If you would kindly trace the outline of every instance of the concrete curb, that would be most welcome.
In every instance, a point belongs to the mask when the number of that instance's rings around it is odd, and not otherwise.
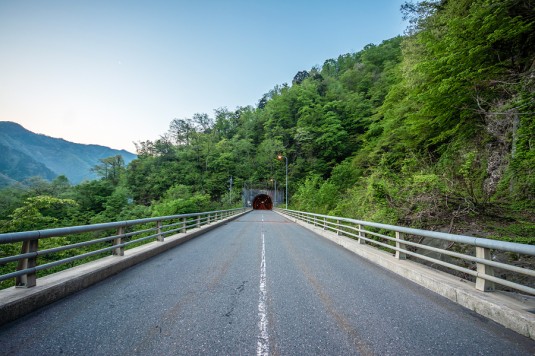
[[[110,256],[63,271],[39,278],[35,287],[25,289],[12,287],[0,291],[0,325],[13,321],[29,313],[98,282],[159,254],[216,228],[249,212],[247,211],[211,224],[190,230],[185,233],[176,234],[165,238],[163,242],[156,241],[125,251],[123,256]]]
[[[335,233],[302,221],[296,220],[278,212],[277,213],[319,235],[338,244],[360,256],[451,300],[520,334],[535,340],[535,297],[523,296],[505,292],[482,292],[475,289],[475,284],[455,277],[446,273],[438,271],[418,263],[408,260],[398,260],[393,255],[364,244],[360,244],[355,240],[348,237],[340,236]]]

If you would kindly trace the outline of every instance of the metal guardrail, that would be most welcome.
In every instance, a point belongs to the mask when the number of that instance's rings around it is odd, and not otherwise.
[[[125,247],[150,240],[164,241],[165,236],[177,233],[186,233],[188,229],[197,228],[229,217],[244,211],[244,207],[235,209],[176,215],[115,222],[32,231],[19,232],[0,234],[0,244],[22,242],[22,250],[20,254],[0,258],[0,266],[12,262],[19,262],[15,272],[0,275],[0,281],[15,278],[17,287],[31,287],[36,286],[37,272],[106,252],[110,252],[117,256],[123,256]],[[91,232],[104,232],[111,230],[116,232],[112,235],[91,239],[81,242],[43,250],[38,249],[40,239],[67,236]],[[66,258],[61,259],[44,264],[37,265],[38,256],[49,255],[68,250],[72,250],[105,242],[108,246]],[[139,230],[132,229],[144,224],[154,224],[154,227],[144,227]]]
[[[524,268],[493,260],[491,250],[497,250],[532,256],[535,256],[535,246],[524,244],[431,231],[396,226],[345,218],[284,209],[277,209],[282,213],[295,219],[300,220],[327,230],[356,239],[361,244],[367,243],[376,245],[384,249],[394,252],[397,259],[415,258],[472,276],[475,278],[476,289],[483,291],[494,291],[497,284],[530,294],[535,295],[535,288],[508,280],[496,277],[494,273],[494,268],[530,277],[535,277],[535,270]],[[417,242],[406,240],[408,236],[415,237],[425,237],[452,242],[475,248],[475,256],[427,245]],[[461,262],[464,266],[432,257],[418,252],[418,249],[452,257]],[[475,269],[469,268],[471,264],[475,264]]]

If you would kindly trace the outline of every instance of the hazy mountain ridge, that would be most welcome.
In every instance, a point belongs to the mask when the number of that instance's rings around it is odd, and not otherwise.
[[[0,160],[0,186],[4,186],[16,181],[20,181],[33,176],[39,176],[45,179],[52,179],[59,175],[65,175],[71,183],[77,184],[82,181],[96,178],[91,168],[99,163],[99,159],[117,155],[122,155],[126,165],[137,156],[125,150],[116,150],[104,146],[73,143],[60,138],[55,138],[40,134],[33,133],[15,122],[0,122],[0,149],[2,153]]]
[[[0,170],[2,177],[8,184],[16,181],[20,181],[32,176],[38,176],[50,180],[58,176],[44,164],[34,159],[29,155],[10,146],[4,144],[0,142],[0,152],[3,152],[0,156]],[[0,185],[6,185],[1,182]]]

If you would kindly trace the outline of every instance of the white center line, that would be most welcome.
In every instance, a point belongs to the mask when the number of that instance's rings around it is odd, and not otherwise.
[[[266,273],[265,248],[265,241],[263,229],[261,233],[262,241],[262,253],[261,257],[259,302],[258,309],[259,322],[258,323],[259,328],[259,332],[257,344],[257,356],[265,356],[269,355],[269,346],[268,323],[266,303],[267,296]]]

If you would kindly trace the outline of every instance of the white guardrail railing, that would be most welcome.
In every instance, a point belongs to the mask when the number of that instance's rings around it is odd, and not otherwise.
[[[489,291],[495,290],[495,283],[528,294],[535,295],[535,278],[535,271],[506,263],[495,261],[493,257],[496,251],[501,251],[531,256],[535,256],[535,246],[531,245],[431,231],[396,226],[345,218],[284,209],[276,209],[280,212],[294,219],[303,221],[323,229],[328,230],[340,235],[355,239],[360,243],[366,243],[375,245],[384,250],[392,252],[398,260],[408,258],[417,262],[424,261],[444,267],[440,270],[453,270],[474,277],[476,290]],[[425,237],[454,243],[464,247],[456,250],[473,253],[472,255],[427,245],[417,241]],[[519,283],[494,276],[497,269],[522,276],[516,280],[526,280],[529,285]],[[439,256],[449,256],[451,261],[445,261]],[[432,253],[438,254],[438,258],[433,258]],[[425,255],[423,251],[433,252]]]
[[[15,285],[19,287],[32,287],[36,286],[37,272],[100,254],[104,256],[106,252],[118,256],[123,256],[125,248],[130,245],[139,245],[153,240],[163,242],[166,236],[178,233],[186,233],[188,229],[198,228],[227,218],[245,211],[244,207],[239,209],[224,210],[159,217],[79,226],[0,234],[0,252],[5,244],[22,243],[22,250],[20,254],[10,256],[0,255],[0,267],[12,265],[13,272],[0,274],[0,281],[16,278]],[[65,236],[79,242],[47,249],[39,250],[39,240]],[[69,257],[63,258],[49,257],[68,250]],[[37,264],[39,256],[47,256],[50,262],[42,264]],[[80,234],[90,233],[87,237]]]

